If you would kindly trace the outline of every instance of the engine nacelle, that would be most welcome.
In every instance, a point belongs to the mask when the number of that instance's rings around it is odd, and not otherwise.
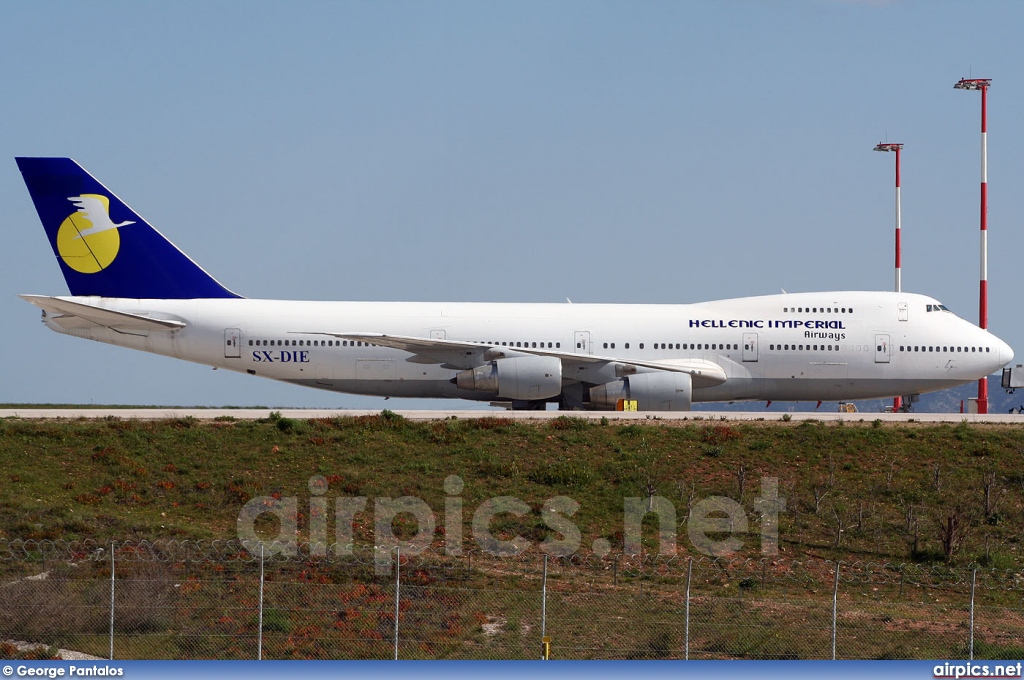
[[[458,373],[455,380],[456,385],[462,389],[494,393],[498,398],[529,401],[545,399],[559,395],[562,387],[561,361],[555,357],[526,356],[501,358],[484,365]]]
[[[649,411],[689,411],[692,403],[692,380],[690,374],[659,371],[628,376],[590,389],[590,402],[593,407],[599,409],[615,409],[619,400],[637,400],[638,410]]]

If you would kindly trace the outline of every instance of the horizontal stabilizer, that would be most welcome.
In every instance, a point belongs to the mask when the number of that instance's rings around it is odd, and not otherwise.
[[[69,330],[79,328],[101,326],[121,333],[137,333],[145,331],[173,331],[185,327],[185,323],[176,320],[156,318],[149,316],[111,310],[98,306],[56,297],[33,295],[19,295],[22,299],[42,309],[55,323]]]

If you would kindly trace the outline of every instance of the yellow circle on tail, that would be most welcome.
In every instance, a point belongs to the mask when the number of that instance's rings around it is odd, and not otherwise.
[[[120,243],[119,229],[109,229],[81,237],[80,234],[94,225],[83,213],[75,212],[65,219],[59,228],[57,236],[57,248],[66,265],[79,272],[89,274],[101,271],[111,264],[118,254]]]

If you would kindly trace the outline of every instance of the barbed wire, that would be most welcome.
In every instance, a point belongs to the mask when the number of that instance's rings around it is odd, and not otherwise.
[[[613,552],[605,555],[578,553],[566,556],[548,556],[548,570],[565,575],[613,575],[614,579],[645,578],[686,579],[688,572],[697,583],[720,584],[739,581],[754,584],[831,585],[838,566],[844,585],[903,586],[946,589],[970,587],[972,579],[979,590],[1024,591],[1024,570],[981,568],[976,565],[958,567],[909,563],[807,559],[691,556],[683,554],[661,555],[653,553],[629,554]],[[270,564],[334,567],[390,567],[396,554],[393,546],[258,542],[236,540],[128,540],[124,541],[0,539],[0,563],[110,562],[112,550],[117,563],[148,563],[243,565]],[[418,569],[435,575],[489,568],[512,569],[520,576],[538,575],[543,570],[545,554],[536,548],[515,555],[497,554],[477,549],[465,549],[451,555],[438,545],[420,552],[401,552],[402,568]]]

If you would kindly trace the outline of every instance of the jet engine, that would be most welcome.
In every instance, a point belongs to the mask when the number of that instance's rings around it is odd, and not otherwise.
[[[555,357],[529,356],[498,358],[487,364],[460,372],[453,381],[459,388],[495,394],[498,398],[529,401],[545,399],[559,395],[562,388],[561,361]]]
[[[660,371],[631,375],[618,380],[593,387],[589,390],[591,406],[596,409],[615,409],[619,400],[635,400],[639,410],[656,411],[689,411],[692,403],[692,382],[690,374]]]

